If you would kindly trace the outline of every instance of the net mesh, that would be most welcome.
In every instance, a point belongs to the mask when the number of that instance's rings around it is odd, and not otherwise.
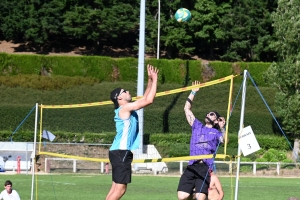
[[[200,116],[199,119],[203,120],[207,112],[214,110],[223,116],[229,116],[232,90],[232,85],[234,76],[229,76],[224,78],[204,83],[197,86],[192,86],[164,91],[156,93],[156,98],[162,98],[158,105],[157,103],[145,108],[144,124],[144,133],[154,134],[157,133],[190,133],[190,128],[182,111],[189,92],[192,88],[200,87],[200,91],[194,101],[192,110],[195,116]],[[115,132],[115,125],[113,119],[113,114],[111,106],[105,106],[113,103],[109,101],[80,104],[68,105],[40,105],[41,118],[40,123],[40,137],[43,130],[47,130],[58,137],[67,137],[61,138],[70,143],[84,142],[89,133],[93,133],[106,134]],[[162,141],[155,145],[155,152],[149,151],[149,148],[143,151],[146,155],[135,157],[133,162],[157,162],[162,160],[165,162],[177,161],[183,159],[188,160],[189,150],[189,143],[181,144],[177,146],[164,145]],[[81,150],[74,154],[42,147],[42,143],[40,140],[39,154],[57,157],[100,162],[108,162],[108,154],[100,156],[89,153],[84,150]],[[220,158],[225,158],[226,150],[226,144],[218,153]],[[102,144],[106,142],[100,137],[99,141],[93,141],[93,143]],[[145,138],[146,142],[151,142]],[[140,98],[136,97],[133,100]],[[212,158],[212,155],[207,156]]]

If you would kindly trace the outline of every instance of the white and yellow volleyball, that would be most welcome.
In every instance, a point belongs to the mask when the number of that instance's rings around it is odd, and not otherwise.
[[[191,13],[188,9],[184,8],[181,8],[177,10],[175,14],[175,19],[179,22],[189,22],[191,19],[192,18]]]

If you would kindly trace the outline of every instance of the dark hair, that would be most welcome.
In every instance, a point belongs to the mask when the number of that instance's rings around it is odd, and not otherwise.
[[[4,186],[11,185],[12,187],[12,182],[9,180],[7,180],[4,184]]]
[[[217,119],[221,117],[221,116],[218,112],[214,111],[211,112],[214,112],[216,115]]]
[[[119,108],[118,100],[118,96],[120,95],[122,89],[121,88],[117,88],[112,91],[110,96],[111,100],[114,104],[115,109]]]

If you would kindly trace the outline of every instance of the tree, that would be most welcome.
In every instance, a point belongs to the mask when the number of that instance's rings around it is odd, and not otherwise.
[[[37,45],[42,45],[44,44],[53,38],[61,36],[62,32],[63,12],[65,8],[65,4],[66,2],[58,0],[47,1],[39,0],[32,0],[28,9],[30,14],[27,20],[26,18],[27,25],[27,29],[25,33],[25,37],[27,41],[31,41],[33,43]]]
[[[115,45],[117,44],[123,47],[127,47],[129,42],[132,35],[136,34],[138,28],[139,12],[137,0],[127,0],[122,2],[115,0],[110,1],[100,0],[96,0],[92,2],[82,2],[78,1],[76,4],[70,5],[70,9],[66,13],[64,16],[64,30],[67,35],[74,38],[81,39],[93,42],[95,49],[98,49],[101,44]]]
[[[23,41],[24,37],[24,33],[26,29],[26,23],[25,21],[28,17],[28,2],[24,0],[13,0],[9,1],[0,1],[0,29],[2,32],[3,36],[5,40],[12,40],[17,42],[19,41]]]
[[[190,9],[190,4],[192,5],[194,1],[184,2],[179,0],[169,1],[165,1],[161,0],[160,25],[160,48],[161,52],[164,52],[166,57],[170,58],[174,58],[188,54],[194,53],[195,45],[193,42],[193,30],[189,27],[189,23],[180,23],[175,20],[174,16],[178,8],[183,7]],[[146,16],[146,44],[147,50],[152,50],[156,49],[158,28],[158,1],[147,1]]]
[[[221,25],[221,21],[224,15],[229,12],[230,8],[230,3],[225,1],[211,0],[202,0],[196,2],[194,8],[193,15],[193,19],[190,23],[190,27],[192,27],[194,34],[195,39],[199,41],[200,46],[210,47],[207,50],[204,48],[208,53],[210,58],[213,59],[215,58],[214,51],[215,48],[219,48],[217,44],[223,42],[226,38],[225,32]]]
[[[274,86],[278,88],[278,91],[275,96],[275,103],[277,111],[282,120],[283,127],[286,132],[292,135],[299,136],[300,134],[300,125],[299,121],[300,117],[300,96],[299,92],[300,86],[299,87],[300,76],[299,72],[300,60],[300,15],[299,11],[300,5],[300,1],[296,0],[278,0],[278,7],[276,11],[272,16],[274,29],[275,29],[276,42],[272,43],[272,47],[278,52],[278,62],[274,62],[268,70],[267,73],[267,80]]]
[[[246,61],[258,61],[264,59],[262,56],[267,56],[266,53],[272,53],[272,49],[269,48],[269,45],[272,40],[272,23],[270,15],[276,5],[274,1],[256,0],[232,0],[231,3],[231,10],[223,17],[221,25],[223,28],[227,37],[225,45],[225,53],[221,58],[226,60],[237,61],[243,60]]]

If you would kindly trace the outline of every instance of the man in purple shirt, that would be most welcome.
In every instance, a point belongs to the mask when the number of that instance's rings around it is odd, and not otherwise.
[[[190,141],[190,156],[202,155],[215,154],[217,147],[221,141],[223,144],[223,135],[225,132],[225,119],[218,114],[219,113],[213,111],[208,113],[205,118],[205,123],[203,124],[197,119],[195,117],[191,110],[192,102],[197,91],[199,91],[199,88],[194,88],[191,92],[186,102],[184,109],[186,117],[188,122],[192,128],[192,133]],[[213,168],[213,158],[208,159],[194,160],[190,160],[188,165],[181,177],[179,183],[177,191],[178,191],[178,199],[181,200],[191,199],[193,196],[193,189],[195,189],[196,195],[197,200],[205,200],[207,195],[210,181],[210,177],[208,171]],[[198,85],[201,83],[198,81],[194,81],[192,85]],[[218,129],[222,130],[221,133]]]

